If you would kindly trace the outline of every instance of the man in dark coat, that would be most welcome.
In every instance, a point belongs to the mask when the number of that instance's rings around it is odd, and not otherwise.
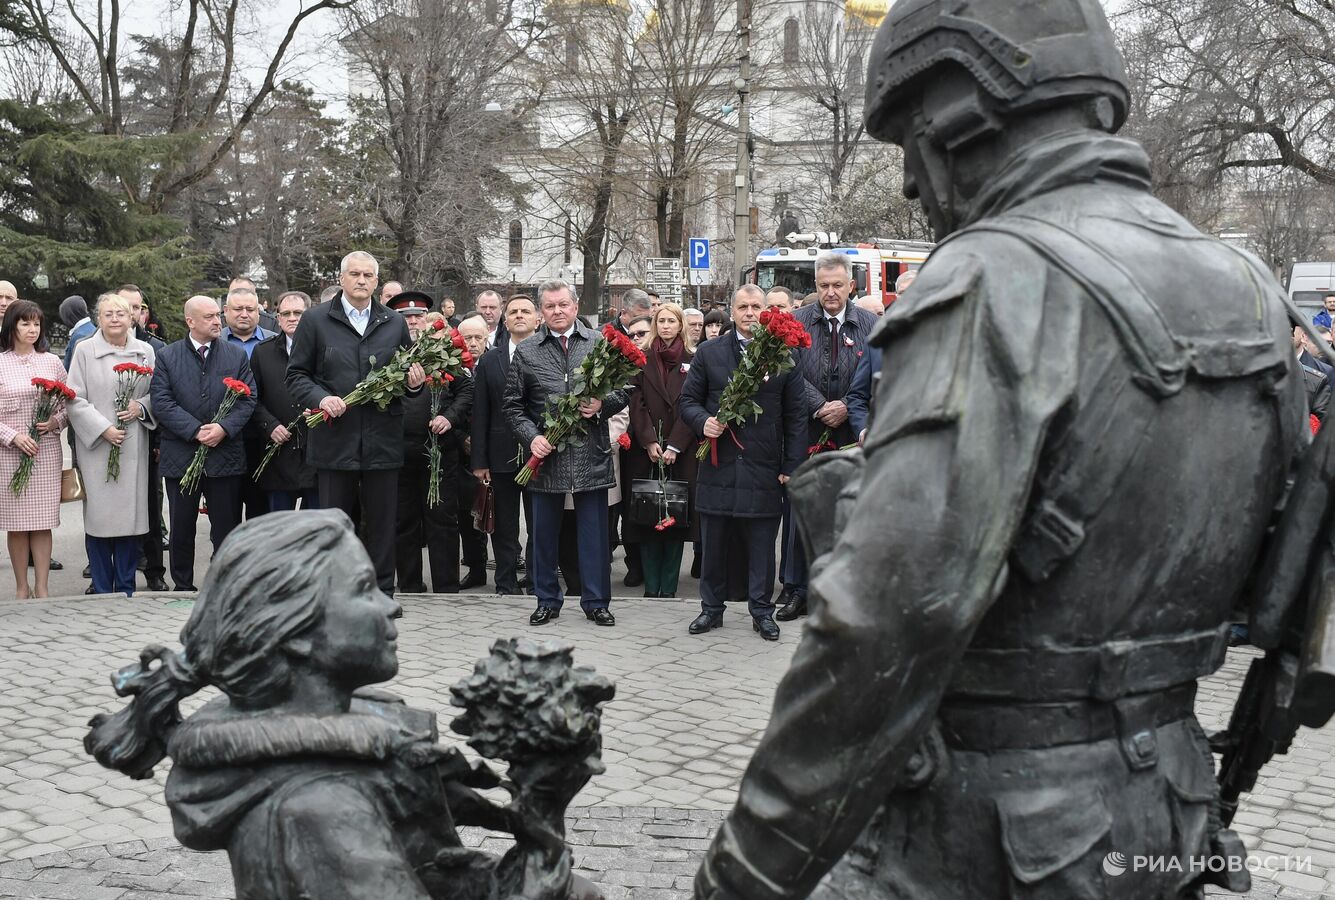
[[[518,562],[520,554],[520,510],[522,505],[531,530],[532,517],[528,498],[514,479],[525,458],[524,449],[505,416],[502,408],[506,382],[514,348],[536,331],[538,323],[536,305],[527,295],[514,295],[503,307],[503,318],[508,334],[508,339],[486,351],[474,369],[474,397],[471,430],[471,464],[474,476],[480,481],[491,485],[495,502],[496,521],[491,540],[496,562],[496,594],[519,594]]]
[[[403,408],[398,399],[381,411],[374,403],[348,407],[342,399],[375,369],[386,365],[399,349],[412,345],[404,318],[371,298],[378,280],[378,263],[369,253],[355,251],[342,258],[339,296],[303,315],[295,335],[286,382],[294,400],[304,408],[319,408],[331,417],[328,422],[310,430],[306,460],[315,468],[322,505],[344,510],[354,522],[364,522],[364,542],[376,568],[378,583],[383,591],[393,594],[395,573],[395,531],[399,470],[403,462]],[[419,364],[412,365],[406,379],[409,393],[420,390],[427,376]]]
[[[303,422],[290,431],[287,426],[296,421],[304,409],[292,397],[286,383],[288,365],[299,321],[312,305],[312,299],[302,291],[290,291],[278,297],[276,312],[280,335],[256,346],[251,355],[251,366],[258,390],[257,406],[250,425],[257,435],[260,450],[253,463],[258,464],[270,441],[277,441],[281,446],[261,474],[257,485],[266,492],[269,511],[294,510],[299,499],[303,509],[320,508],[315,470],[305,460],[305,446],[308,433]]]
[[[583,440],[556,450],[543,435],[544,412],[548,404],[571,389],[572,377],[602,335],[582,324],[577,317],[578,304],[572,288],[565,281],[551,280],[538,287],[544,323],[533,336],[514,348],[503,404],[506,418],[528,452],[544,461],[528,485],[532,505],[533,549],[530,565],[538,606],[530,618],[531,625],[543,625],[558,617],[564,600],[557,578],[558,544],[566,494],[573,495],[582,586],[581,606],[588,618],[603,627],[616,624],[609,607],[611,595],[607,492],[615,484],[607,419],[625,407],[628,398],[625,390],[612,390],[604,400],[588,399],[580,406],[588,428]]]
[[[855,442],[858,436],[849,422],[850,389],[859,363],[866,353],[870,334],[879,318],[849,301],[854,285],[851,259],[845,254],[834,251],[822,253],[815,262],[818,302],[800,307],[793,315],[806,327],[813,346],[799,354],[799,370],[803,375],[810,416],[808,423],[808,447],[831,442],[838,447]],[[780,621],[790,621],[807,614],[807,591],[808,569],[797,526],[789,529],[785,551],[788,564],[781,601],[784,605],[775,616]]]
[[[183,315],[190,334],[159,351],[150,385],[154,414],[162,434],[160,468],[166,479],[170,518],[170,568],[175,590],[196,590],[194,575],[195,540],[200,495],[182,493],[181,480],[200,445],[209,447],[199,488],[208,504],[211,542],[215,551],[241,519],[241,490],[247,464],[241,435],[254,410],[254,382],[245,351],[220,339],[223,317],[215,299],[197,295],[186,302]],[[226,377],[242,381],[250,388],[251,396],[241,395],[221,423],[212,422],[228,390],[222,382]]]
[[[780,630],[773,620],[776,540],[781,520],[783,486],[805,458],[808,408],[801,374],[795,368],[763,383],[754,398],[763,410],[759,418],[731,427],[731,438],[715,417],[722,393],[740,362],[752,329],[764,308],[764,292],[756,285],[744,285],[734,294],[732,312],[735,330],[699,347],[681,391],[678,412],[700,438],[717,438],[717,466],[708,458],[699,466],[696,497],[702,547],[701,590],[702,613],[689,626],[690,633],[699,634],[720,626],[727,593],[730,537],[737,536],[746,558],[748,578],[747,599],[755,630],[766,640],[778,640]]]
[[[396,569],[400,591],[419,593],[427,591],[423,576],[422,549],[425,545],[432,579],[431,593],[458,593],[460,589],[459,516],[467,513],[459,508],[457,487],[459,445],[455,435],[467,432],[474,387],[471,377],[458,376],[442,388],[432,387],[404,398],[403,466],[399,471],[398,508],[396,530]],[[415,342],[429,325],[426,314],[432,302],[429,296],[419,291],[400,291],[389,303],[404,319]],[[428,503],[430,480],[429,434],[433,434],[441,455],[439,501],[434,506]],[[431,413],[431,393],[440,389],[442,401],[435,417]]]

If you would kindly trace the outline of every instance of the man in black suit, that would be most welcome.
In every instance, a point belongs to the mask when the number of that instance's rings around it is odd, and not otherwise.
[[[747,283],[735,292],[732,311],[736,331],[705,343],[697,351],[682,390],[678,408],[681,417],[703,439],[717,439],[717,466],[708,457],[699,467],[695,501],[701,522],[702,568],[700,585],[702,612],[688,627],[693,635],[720,627],[728,589],[729,554],[742,551],[746,558],[748,606],[755,630],[766,640],[778,640],[780,630],[774,621],[775,548],[782,507],[782,488],[805,458],[808,409],[801,372],[793,369],[763,383],[754,398],[763,410],[759,417],[731,427],[732,437],[716,418],[722,393],[738,366],[765,304],[762,289]]]
[[[279,335],[256,346],[251,354],[251,366],[258,390],[257,406],[251,424],[259,441],[259,453],[264,454],[270,441],[279,443],[279,448],[259,478],[258,487],[265,491],[268,511],[295,510],[299,500],[304,510],[320,507],[315,471],[305,460],[306,427],[302,423],[290,432],[287,426],[295,421],[303,409],[292,397],[287,387],[286,376],[295,333],[302,316],[313,305],[310,296],[300,291],[291,291],[280,295],[276,305]],[[255,456],[252,463],[257,465],[261,457]]]
[[[813,345],[799,355],[798,370],[803,377],[809,415],[807,433],[809,446],[820,444],[824,435],[837,447],[855,443],[857,436],[849,422],[848,405],[853,379],[860,360],[868,351],[868,337],[879,320],[875,315],[855,305],[850,299],[855,287],[850,256],[831,250],[818,256],[815,263],[818,302],[800,307],[793,315],[805,326]],[[775,617],[780,621],[788,621],[807,615],[808,566],[795,521],[789,530],[785,551],[788,565],[781,600],[784,604]]]
[[[474,302],[474,311],[481,314],[486,324],[487,332],[485,347],[489,349],[505,342],[507,338],[505,324],[502,317],[502,308],[503,302],[499,294],[492,290],[485,290],[476,295]]]
[[[525,509],[525,520],[530,521],[527,499],[514,479],[525,458],[522,445],[503,414],[502,404],[513,348],[534,333],[538,324],[537,306],[528,295],[515,295],[506,302],[502,313],[509,339],[484,353],[474,372],[474,399],[471,438],[471,464],[474,476],[484,483],[490,482],[495,497],[496,519],[492,542],[496,563],[496,594],[520,594],[521,590],[518,582],[519,536],[519,518],[521,502]]]
[[[364,522],[364,542],[375,567],[380,590],[392,595],[395,587],[395,546],[398,474],[403,462],[403,408],[397,399],[384,410],[371,403],[349,408],[342,398],[375,369],[386,365],[397,351],[412,344],[404,318],[372,299],[378,280],[378,262],[367,252],[355,251],[342,258],[339,296],[304,313],[296,331],[286,380],[294,400],[304,408],[320,408],[331,420],[309,431],[307,461],[316,468],[321,502],[328,508],[340,508],[355,522]],[[408,392],[419,392],[427,377],[420,364],[413,364],[406,377]]]
[[[195,536],[199,511],[199,494],[184,494],[180,483],[197,449],[202,445],[209,447],[200,489],[208,505],[211,542],[215,551],[241,520],[241,490],[247,464],[241,435],[255,407],[254,382],[245,351],[220,339],[223,315],[215,299],[197,295],[185,302],[184,315],[189,334],[158,352],[150,385],[154,414],[162,433],[160,470],[166,479],[170,516],[170,568],[175,590],[196,590],[194,575]],[[251,394],[238,397],[228,415],[219,424],[213,421],[226,394],[225,378],[238,379],[249,387]]]

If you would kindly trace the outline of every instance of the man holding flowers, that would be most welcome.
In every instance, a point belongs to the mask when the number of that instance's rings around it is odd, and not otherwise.
[[[700,345],[682,388],[678,415],[705,441],[697,478],[696,509],[700,516],[701,552],[701,613],[688,628],[695,635],[721,626],[728,585],[729,552],[744,552],[749,608],[755,630],[766,640],[778,640],[780,630],[774,620],[775,547],[782,509],[782,487],[806,457],[808,408],[801,374],[794,369],[793,349],[807,343],[806,331],[789,315],[776,310],[764,312],[765,292],[750,283],[737,289],[731,306],[735,332]]]
[[[254,383],[246,353],[241,348],[220,339],[223,318],[217,301],[206,296],[193,296],[183,306],[188,335],[160,350],[149,386],[152,408],[161,433],[160,469],[166,481],[170,521],[169,567],[175,590],[196,590],[194,575],[195,540],[201,492],[208,504],[211,542],[215,551],[241,520],[241,491],[247,469],[242,433],[254,410]],[[201,477],[184,479],[203,450]],[[227,382],[236,382],[248,389],[248,394],[232,389]],[[229,403],[224,416],[217,415]]]
[[[304,408],[324,412],[327,421],[309,432],[307,462],[316,469],[321,505],[342,509],[355,522],[365,522],[364,542],[375,567],[380,590],[392,595],[395,587],[395,544],[399,470],[403,464],[403,408],[397,396],[381,408],[378,403],[349,404],[343,399],[370,375],[390,363],[396,352],[413,344],[404,317],[371,298],[378,283],[378,261],[365,251],[354,251],[343,258],[340,268],[340,294],[303,314],[296,331],[288,366],[287,385],[294,400]],[[427,378],[421,364],[413,363],[405,372],[402,388],[407,394],[420,391]]]
[[[538,606],[530,618],[530,625],[543,625],[558,617],[564,600],[557,578],[557,557],[565,495],[572,494],[577,523],[577,538],[582,584],[581,606],[588,619],[603,627],[616,624],[610,609],[611,586],[607,496],[615,481],[607,420],[627,405],[625,384],[634,373],[631,354],[638,354],[638,365],[643,365],[643,354],[632,345],[624,347],[584,325],[577,317],[578,305],[573,290],[565,281],[553,280],[539,285],[539,304],[543,322],[533,336],[514,347],[503,403],[504,415],[530,457],[517,479],[526,484],[531,501],[533,546],[530,571]],[[584,360],[592,355],[597,365],[585,372]],[[615,339],[630,344],[626,336],[613,332]]]

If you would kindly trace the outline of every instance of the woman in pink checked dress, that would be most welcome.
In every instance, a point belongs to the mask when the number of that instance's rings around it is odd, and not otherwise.
[[[38,390],[31,382],[34,377],[64,381],[67,374],[59,359],[48,351],[46,325],[39,305],[19,299],[6,308],[0,329],[0,529],[6,530],[9,559],[14,573],[17,599],[48,596],[48,576],[52,545],[52,530],[59,525],[62,454],[59,433],[67,421],[62,400],[49,420],[38,425],[39,439],[34,441],[28,434]],[[17,497],[7,486],[23,455],[36,456],[30,482]],[[31,557],[36,581],[30,592],[27,577],[28,562]]]

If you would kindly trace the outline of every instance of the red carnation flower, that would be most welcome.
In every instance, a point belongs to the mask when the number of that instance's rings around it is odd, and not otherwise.
[[[617,439],[618,444],[622,450],[629,450],[631,445],[631,439],[628,433],[623,432]]]
[[[228,390],[247,397],[251,395],[251,391],[249,387],[245,382],[232,378],[224,378],[223,381]]]
[[[140,367],[137,363],[127,362],[113,366],[113,371],[119,373],[133,371],[140,374]]]

